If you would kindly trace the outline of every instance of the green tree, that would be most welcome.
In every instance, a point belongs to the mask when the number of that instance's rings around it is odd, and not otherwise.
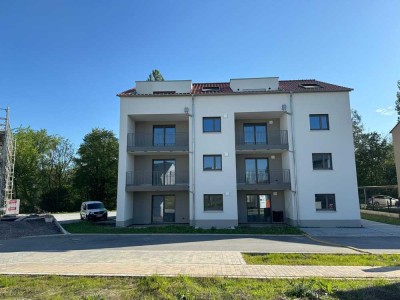
[[[397,83],[397,86],[399,90],[396,95],[397,96],[397,100],[395,102],[395,108],[398,114],[398,120],[396,121],[400,122],[400,79]]]
[[[357,111],[353,110],[352,112],[353,132],[355,151],[355,156],[357,171],[358,186],[385,185],[391,185],[396,184],[396,176],[392,142],[387,138],[376,132],[365,132],[360,116]]]
[[[83,141],[78,150],[78,158],[75,159],[76,165],[74,184],[80,192],[82,199],[89,200],[98,200],[103,201],[108,208],[116,208],[116,202],[117,175],[118,169],[118,141],[113,132],[108,130],[95,128],[89,134],[85,135]]]
[[[57,144],[52,147],[49,152],[46,153],[42,170],[42,177],[44,181],[43,189],[43,193],[41,205],[42,209],[53,212],[66,211],[74,210],[74,194],[72,184],[72,177],[74,157],[74,149],[70,141],[64,138],[58,138]]]
[[[59,138],[57,137],[48,135],[46,130],[42,130],[36,131],[30,128],[24,128],[20,127],[16,131],[15,137],[17,142],[15,168],[15,185],[16,197],[21,199],[21,212],[33,212],[41,209],[41,198],[44,188],[44,184],[43,169],[47,163],[46,160],[52,149],[57,145]]]
[[[162,75],[159,71],[159,70],[156,69],[152,71],[149,75],[147,81],[164,81],[164,79]]]

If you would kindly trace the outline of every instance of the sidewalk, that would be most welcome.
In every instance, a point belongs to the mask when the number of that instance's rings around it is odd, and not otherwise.
[[[60,257],[60,253],[3,253],[0,263],[0,274],[46,275],[51,274],[57,275],[104,276],[147,276],[151,275],[170,276],[184,275],[195,277],[221,276],[226,277],[271,278],[327,277],[332,278],[377,278],[400,279],[400,267],[374,267],[352,266],[294,266],[266,265],[246,265],[240,253],[235,251],[151,251],[136,251],[129,256],[121,250],[118,254],[119,259],[107,258],[107,252],[101,257],[94,251],[68,251]],[[76,261],[77,253],[73,252],[79,252],[81,258]]]

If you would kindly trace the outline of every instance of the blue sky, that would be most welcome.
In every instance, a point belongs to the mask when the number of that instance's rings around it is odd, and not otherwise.
[[[313,78],[353,88],[351,95],[351,106],[359,111],[368,130],[375,130],[387,134],[396,123],[397,116],[393,109],[400,75],[400,1],[348,1],[343,0],[327,1],[210,1],[145,1],[117,0],[111,1],[1,0],[0,5],[0,107],[10,106],[12,126],[30,126],[34,129],[46,129],[51,134],[58,134],[69,139],[78,147],[83,137],[95,127],[111,129],[118,135],[119,105],[116,94],[134,86],[135,80],[145,80],[152,69],[158,68],[166,79],[191,79],[195,82],[227,81],[231,78],[279,76],[281,80]]]

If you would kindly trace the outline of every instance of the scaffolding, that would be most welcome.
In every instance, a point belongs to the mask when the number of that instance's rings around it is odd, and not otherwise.
[[[13,135],[10,125],[9,118],[9,108],[7,107],[6,109],[0,108],[0,215],[3,215],[5,212],[6,201],[12,199],[13,199],[14,181],[14,170],[15,158],[16,142]]]

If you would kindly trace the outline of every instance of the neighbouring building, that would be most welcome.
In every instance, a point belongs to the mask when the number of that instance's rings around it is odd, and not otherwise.
[[[286,223],[298,226],[360,226],[360,220],[349,95],[352,89],[314,80],[298,80],[280,81],[278,77],[233,79],[229,82],[207,83],[194,83],[190,80],[162,81],[158,82],[136,81],[136,87],[119,94],[120,100],[120,135],[117,210],[117,226],[127,226],[133,224],[189,224],[200,227],[231,227],[240,224]]]
[[[400,196],[400,123],[399,121],[391,131],[390,133],[392,134],[393,148],[395,161],[397,180],[398,192],[399,198]]]

